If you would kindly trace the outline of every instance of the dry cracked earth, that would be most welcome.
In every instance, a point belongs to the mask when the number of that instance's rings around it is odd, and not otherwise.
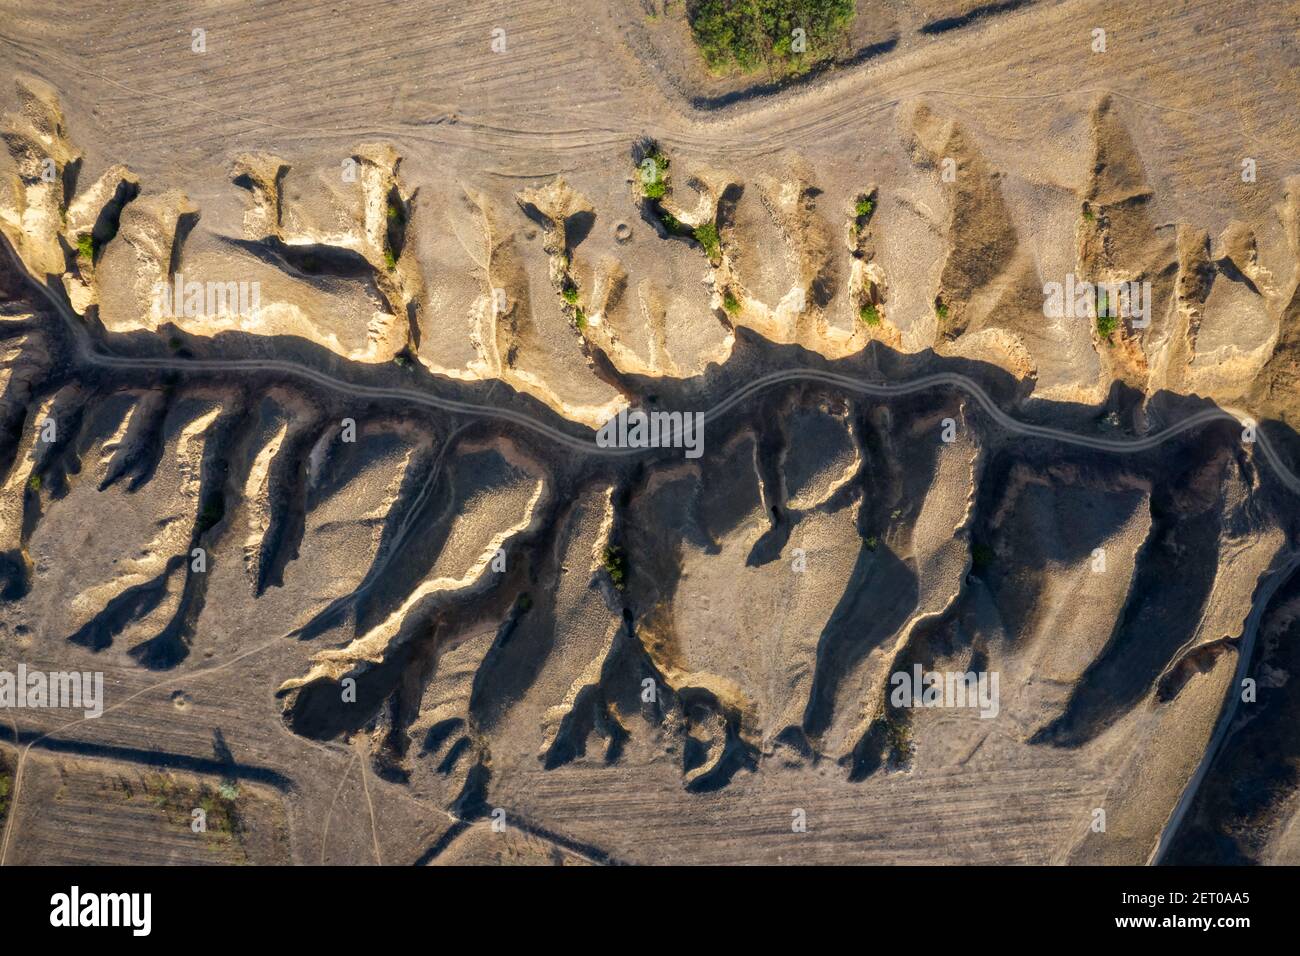
[[[358,3],[57,5],[14,0],[0,32],[0,671],[102,673],[102,716],[41,706],[0,708],[3,863],[1300,863],[1300,10],[1294,3],[861,0],[845,50],[828,66],[786,83],[709,74],[691,47],[682,4],[662,0]],[[705,414],[702,452],[599,445],[596,429],[627,409]],[[893,675],[923,672],[997,674],[997,711],[900,704]],[[1044,314],[1044,284],[1068,279],[1146,287],[1146,318]]]

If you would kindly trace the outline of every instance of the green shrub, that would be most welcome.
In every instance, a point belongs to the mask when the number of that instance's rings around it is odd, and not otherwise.
[[[587,318],[584,311],[581,307],[575,308],[574,323],[577,329],[582,330],[587,327]]]
[[[622,591],[625,584],[627,573],[627,560],[622,548],[617,546],[607,546],[604,552],[603,559],[603,566],[615,587]]]
[[[79,257],[89,260],[93,260],[95,248],[94,240],[92,235],[88,233],[83,233],[77,237],[76,244]]]
[[[738,314],[740,310],[740,303],[730,289],[723,293],[723,307],[728,314],[734,316]]]
[[[647,199],[662,199],[666,193],[669,163],[668,158],[658,151],[654,151],[647,155],[639,167],[639,173],[641,194]]]
[[[40,475],[36,474],[32,474],[28,479],[27,486],[32,492],[38,492],[42,486],[42,479]]]
[[[947,305],[940,301],[936,301],[935,308],[935,312],[938,318],[942,321],[948,320],[949,310]]]
[[[855,205],[855,215],[859,218],[865,218],[870,216],[874,209],[874,202],[869,198],[865,198],[857,201]]]
[[[394,271],[396,267],[397,261],[391,249],[385,249],[384,256],[386,267],[389,271]]]
[[[1105,315],[1099,314],[1096,319],[1096,328],[1098,333],[1102,338],[1109,339],[1112,334],[1117,330],[1119,322],[1118,317],[1109,315]]]
[[[877,305],[870,303],[865,303],[860,306],[859,314],[860,320],[868,326],[878,326],[881,320]]]
[[[562,297],[567,304],[572,305],[576,305],[579,300],[579,291],[577,287],[573,285],[566,285],[561,292]]]
[[[700,243],[711,262],[718,262],[721,257],[720,237],[716,225],[710,222],[695,228],[692,234],[696,241]]]
[[[915,753],[910,725],[902,719],[886,718],[885,723],[885,735],[889,751],[889,758],[893,764],[904,764]]]
[[[672,235],[684,237],[694,237],[694,230],[666,211],[661,211],[659,215],[660,222],[664,225],[665,229]]]

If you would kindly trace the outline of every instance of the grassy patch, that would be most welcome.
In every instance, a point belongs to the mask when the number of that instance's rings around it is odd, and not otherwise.
[[[869,326],[879,326],[881,319],[877,305],[870,303],[865,303],[860,306],[859,313],[859,317],[862,322]]]
[[[738,314],[740,310],[740,303],[730,289],[724,292],[722,300],[724,309],[729,315],[734,316]]]
[[[869,198],[864,198],[857,201],[855,205],[855,213],[856,217],[864,219],[870,216],[874,210],[874,202]]]
[[[577,287],[573,285],[566,285],[561,291],[561,296],[567,304],[576,306],[579,300],[579,291]]]
[[[949,314],[949,310],[947,305],[941,301],[936,301],[935,306],[935,312],[940,321],[946,321]]]
[[[396,268],[397,261],[391,249],[386,248],[384,251],[385,264],[388,271],[394,271]]]
[[[695,41],[710,68],[716,72],[738,71],[749,72],[764,68],[779,75],[797,75],[834,56],[846,35],[855,13],[855,0],[697,0],[688,7],[688,17]]]
[[[27,481],[27,488],[33,492],[38,492],[42,486],[42,477],[38,474],[32,474]]]
[[[93,260],[95,248],[94,240],[92,235],[88,233],[83,233],[77,237],[76,244],[79,257],[89,260]]]
[[[1108,340],[1113,333],[1117,330],[1119,322],[1118,317],[1110,315],[1099,314],[1096,319],[1096,328],[1099,336]]]
[[[579,330],[584,330],[587,326],[588,322],[584,310],[580,307],[576,307],[574,315],[574,325]]]
[[[602,563],[616,589],[623,590],[627,575],[627,560],[622,548],[618,546],[607,546],[604,552]]]
[[[240,843],[245,828],[236,804],[240,792],[236,782],[222,782],[216,789],[205,783],[197,785],[181,783],[168,773],[146,773],[143,778],[143,796],[164,814],[170,824],[189,830],[194,819],[192,811],[201,808],[205,813],[206,837],[213,848],[228,847],[233,848]],[[135,793],[128,789],[127,799],[134,799]]]

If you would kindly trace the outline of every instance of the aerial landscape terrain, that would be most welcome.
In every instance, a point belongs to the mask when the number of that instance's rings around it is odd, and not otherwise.
[[[391,0],[0,3],[0,864],[1085,864],[1300,864],[1300,3],[1239,0]]]

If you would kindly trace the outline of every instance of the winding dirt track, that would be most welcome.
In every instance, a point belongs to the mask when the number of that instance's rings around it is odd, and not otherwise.
[[[64,302],[43,284],[34,282],[45,300],[60,314],[74,334],[78,360],[95,367],[118,370],[234,372],[273,372],[312,383],[339,393],[369,400],[392,400],[473,417],[481,417],[512,422],[579,453],[612,458],[634,457],[645,452],[640,448],[601,447],[592,439],[579,438],[518,410],[449,399],[415,389],[354,384],[295,362],[269,359],[168,359],[112,355],[96,350],[85,327]],[[1018,434],[1116,454],[1133,454],[1146,451],[1213,420],[1251,421],[1248,414],[1225,408],[1206,408],[1149,435],[1131,438],[1103,438],[1018,420],[1000,407],[975,380],[955,372],[939,372],[896,383],[874,381],[822,370],[793,368],[763,374],[725,397],[704,412],[705,422],[717,419],[760,391],[785,383],[799,381],[818,382],[848,391],[885,398],[904,396],[947,385],[967,393],[999,427]],[[1290,490],[1300,495],[1300,478],[1286,464],[1262,431],[1256,432],[1256,442],[1281,481]],[[21,270],[11,249],[5,248]]]
[[[355,384],[294,362],[269,359],[193,359],[179,360],[114,355],[96,350],[82,321],[43,283],[31,281],[44,300],[61,316],[73,334],[78,360],[95,367],[118,370],[237,372],[274,372],[316,384],[336,392],[370,400],[393,400],[468,416],[491,418],[514,423],[580,453],[613,458],[637,456],[644,449],[600,447],[593,439],[582,439],[517,410],[448,399],[421,390]],[[822,370],[793,368],[766,373],[736,390],[705,411],[705,422],[715,420],[757,393],[780,384],[797,381],[818,382],[862,394],[888,398],[904,396],[947,385],[965,392],[1003,429],[1019,434],[1112,453],[1127,454],[1144,452],[1205,423],[1222,420],[1249,421],[1247,414],[1224,408],[1207,408],[1149,435],[1128,439],[1094,437],[1048,426],[1023,422],[1004,411],[975,380],[955,372],[939,372],[896,383],[874,381]],[[1262,431],[1257,433],[1257,443],[1279,478],[1292,491],[1300,495],[1300,478],[1286,465]],[[4,248],[21,276],[27,273],[7,243]]]

